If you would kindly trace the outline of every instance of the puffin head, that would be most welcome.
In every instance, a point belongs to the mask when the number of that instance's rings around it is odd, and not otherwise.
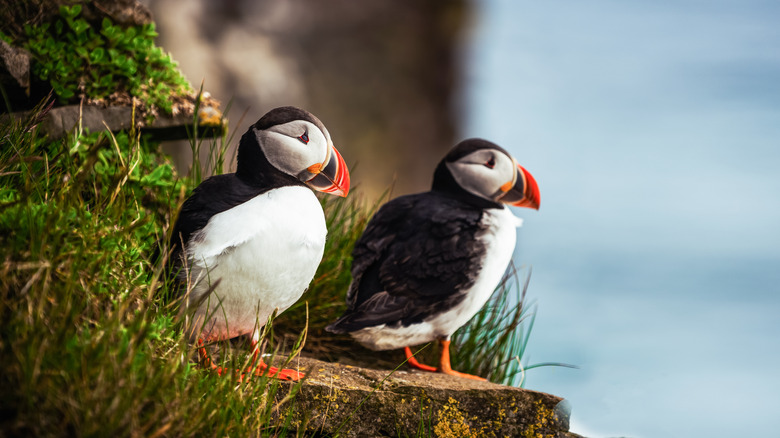
[[[516,161],[506,150],[491,142],[480,139],[467,139],[456,145],[440,162],[434,174],[433,190],[442,191],[466,198],[482,206],[497,207],[502,204],[538,209],[540,204],[540,193],[536,182],[532,175],[521,166]]]
[[[295,107],[280,107],[270,111],[257,121],[242,137],[238,151],[236,176],[251,184],[270,184],[276,181],[285,182],[299,181],[318,191],[345,197],[349,191],[350,179],[347,167],[341,155],[334,146],[328,131],[322,122],[311,113]]]

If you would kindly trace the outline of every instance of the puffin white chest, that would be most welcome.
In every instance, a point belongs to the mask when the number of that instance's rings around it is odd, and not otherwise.
[[[480,270],[473,285],[466,293],[462,302],[434,318],[431,323],[438,337],[449,336],[466,323],[482,308],[493,293],[503,277],[513,254],[516,242],[516,230],[522,223],[522,219],[515,217],[509,208],[505,207],[501,209],[485,209],[481,222],[484,231],[476,236],[477,240],[481,241],[485,250]]]
[[[210,318],[208,338],[226,338],[249,333],[265,323],[268,316],[277,308],[280,313],[298,300],[310,283],[322,258],[327,230],[322,208],[311,190],[305,187],[294,186],[271,190],[231,209],[213,216],[205,227],[194,236],[187,248],[192,271],[191,278],[199,280],[190,295],[196,300],[203,296],[212,284],[218,284],[213,292],[200,306],[196,313],[200,318]]]

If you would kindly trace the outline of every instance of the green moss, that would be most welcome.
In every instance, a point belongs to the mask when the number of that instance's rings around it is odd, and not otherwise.
[[[37,79],[49,83],[61,103],[74,102],[82,95],[92,99],[108,99],[113,93],[126,92],[146,106],[149,114],[155,114],[158,108],[168,114],[172,112],[172,95],[183,95],[192,92],[191,86],[178,70],[175,62],[153,42],[157,34],[153,23],[140,26],[120,27],[104,17],[101,23],[93,24],[81,17],[82,5],[61,6],[59,16],[52,21],[35,26],[25,25],[23,36],[12,43],[30,51],[32,58],[32,73]],[[11,38],[0,34],[5,39]]]

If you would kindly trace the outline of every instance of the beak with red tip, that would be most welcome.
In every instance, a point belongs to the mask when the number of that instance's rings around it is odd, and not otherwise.
[[[498,197],[497,201],[518,207],[524,207],[538,210],[540,205],[540,194],[538,186],[533,176],[526,170],[518,164],[516,173],[513,179],[504,184],[501,188],[503,194]]]
[[[335,147],[331,147],[327,156],[324,162],[315,164],[309,167],[307,171],[315,176],[305,182],[310,186],[318,191],[343,197],[347,196],[350,186],[350,176],[344,160]]]

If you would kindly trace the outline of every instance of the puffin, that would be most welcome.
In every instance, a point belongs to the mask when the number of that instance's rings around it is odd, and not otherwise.
[[[201,359],[220,374],[225,371],[211,363],[205,352],[204,343],[249,336],[255,359],[248,371],[256,375],[266,374],[280,379],[298,380],[304,375],[294,370],[269,367],[257,359],[260,330],[274,312],[281,313],[297,301],[308,287],[322,258],[327,232],[323,209],[313,190],[343,197],[347,196],[350,184],[349,172],[341,155],[334,146],[328,130],[320,120],[308,111],[288,106],[273,109],[264,115],[242,135],[238,147],[236,172],[212,176],[202,182],[183,203],[171,233],[169,274],[174,277],[183,303],[181,312],[187,312],[192,322],[188,327],[190,342],[198,342]]]
[[[485,304],[503,277],[515,249],[516,229],[523,223],[507,206],[524,207],[538,210],[540,203],[539,189],[534,177],[503,148],[487,140],[475,138],[462,141],[449,151],[435,168],[431,191],[398,197],[384,204],[369,221],[353,250],[352,280],[346,295],[347,308],[343,315],[325,329],[331,332],[349,335],[363,346],[376,351],[403,348],[409,365],[418,369],[480,380],[486,379],[452,370],[449,349],[452,334],[471,319]],[[440,347],[439,367],[422,364],[415,359],[409,347],[438,340]]]

